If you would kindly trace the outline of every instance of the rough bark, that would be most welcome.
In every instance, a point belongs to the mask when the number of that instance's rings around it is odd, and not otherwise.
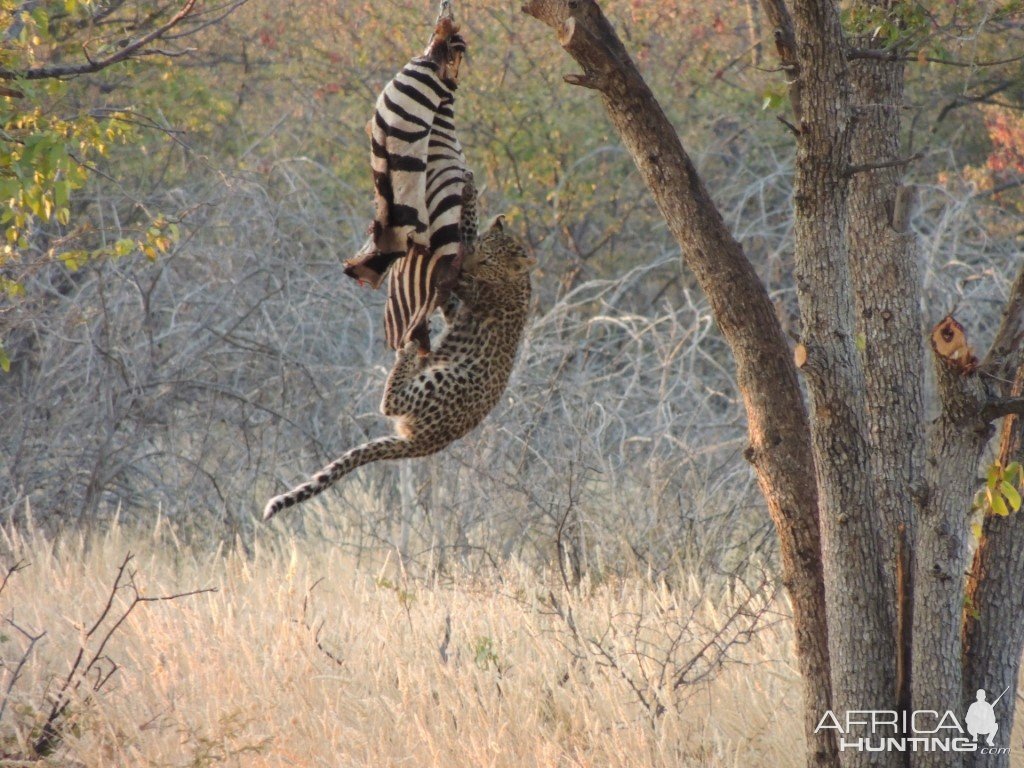
[[[868,448],[886,587],[893,595],[894,607],[903,596],[895,594],[894,570],[897,562],[897,532],[903,524],[912,543],[915,535],[915,498],[923,485],[924,429],[923,411],[924,349],[920,319],[921,278],[916,237],[908,228],[912,188],[902,187],[900,166],[873,167],[901,157],[900,118],[903,102],[904,62],[860,59],[849,64],[853,96],[853,125],[850,160],[852,167],[866,169],[850,175],[848,247],[855,304],[857,338],[864,370]],[[883,37],[858,41],[861,48],[884,44]]]
[[[583,69],[582,74],[565,77],[568,82],[597,90],[609,117],[655,199],[682,251],[683,259],[705,291],[717,321],[735,357],[738,383],[746,408],[750,441],[747,456],[753,465],[779,535],[784,581],[793,604],[798,658],[804,683],[805,728],[808,744],[808,765],[836,765],[835,748],[830,730],[814,735],[814,728],[825,710],[831,708],[828,647],[817,518],[817,503],[807,417],[788,347],[767,292],[739,245],[729,233],[677,135],[606,18],[594,0],[532,0],[522,10],[556,30],[561,44]]]
[[[879,524],[874,505],[864,400],[865,380],[855,344],[854,309],[846,241],[850,158],[850,80],[846,59],[846,45],[835,4],[829,0],[798,0],[792,4],[800,83],[800,117],[795,185],[795,273],[807,358],[805,364],[811,407],[811,433],[818,486],[834,711],[841,713],[857,710],[890,709],[895,707],[895,640],[893,632],[893,591],[885,589],[878,538]],[[844,751],[841,756],[842,765],[898,765],[899,755]],[[872,735],[866,730],[849,734],[853,738]]]
[[[1000,747],[1010,746],[1010,729],[1013,722],[1017,698],[1015,694],[1024,642],[1024,566],[1024,515],[1019,511],[1007,517],[990,516],[985,519],[981,538],[970,573],[964,627],[965,659],[963,678],[963,702],[973,701],[977,689],[985,689],[991,701],[1009,686],[1009,693],[1002,698],[995,711],[1001,730],[996,736],[995,744]],[[998,460],[1005,466],[1008,462],[1024,460],[1022,442],[1024,423],[1019,415],[1010,415],[1003,422]],[[1010,754],[977,756],[966,764],[989,768],[1007,768]],[[1024,366],[1019,370],[1013,393],[1019,397],[1024,389]]]
[[[969,576],[964,618],[964,649],[963,696],[965,702],[973,700],[976,690],[984,688],[992,700],[1009,686],[1010,691],[995,709],[1001,729],[994,740],[997,746],[1010,746],[1010,728],[1013,723],[1017,698],[1015,694],[1024,644],[1024,526],[1024,513],[1019,511],[1007,517],[990,516],[985,519],[981,538]],[[997,393],[1003,397],[1020,398],[1024,392],[1024,271],[1022,267],[1014,284],[1001,326],[981,368],[981,374],[992,382]],[[1004,419],[997,460],[1004,466],[1013,461],[1024,461],[1024,418],[1013,413]],[[966,764],[998,768],[1008,768],[1008,754],[975,756]]]
[[[988,426],[979,418],[987,394],[976,373],[976,362],[960,326],[949,316],[934,328],[932,338],[940,412],[928,429],[925,477],[927,487],[926,498],[919,514],[914,581],[915,599],[913,630],[912,699],[915,709],[943,710],[960,708],[962,688],[962,664],[959,625],[963,612],[968,516],[974,490],[978,458],[988,436]],[[911,765],[955,768],[963,764],[961,754],[914,753]]]
[[[924,349],[920,321],[921,279],[916,236],[908,229],[914,195],[913,188],[901,186],[902,165],[893,163],[901,157],[901,113],[904,95],[904,62],[859,58],[850,63],[854,127],[851,138],[848,248],[854,294],[857,337],[864,373],[869,458],[879,530],[884,588],[891,595],[896,642],[896,692],[898,709],[912,709],[913,621],[914,611],[913,579],[917,529],[916,507],[922,496],[924,477],[924,426],[923,413]],[[883,38],[871,36],[854,41],[862,50],[886,44]],[[915,544],[899,551],[903,538]],[[866,0],[870,5],[881,6],[880,0]]]

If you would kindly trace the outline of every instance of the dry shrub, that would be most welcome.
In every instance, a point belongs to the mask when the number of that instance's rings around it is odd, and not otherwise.
[[[381,295],[360,289],[341,275],[337,257],[355,250],[363,225],[332,215],[324,200],[341,194],[328,171],[298,160],[279,163],[269,179],[238,176],[196,190],[190,237],[158,263],[110,262],[88,266],[68,286],[59,272],[42,272],[28,299],[10,310],[14,369],[0,383],[0,403],[9,416],[0,427],[8,451],[0,459],[0,508],[16,519],[29,501],[40,520],[54,527],[78,520],[144,518],[159,508],[184,534],[251,535],[254,514],[267,498],[357,443],[388,428],[376,409],[391,357],[381,339]],[[729,554],[746,543],[764,544],[768,521],[746,513],[755,505],[750,473],[738,460],[744,434],[728,359],[703,300],[683,288],[678,307],[656,298],[677,267],[669,256],[610,280],[583,280],[564,290],[546,276],[559,265],[542,256],[549,271],[540,275],[537,314],[507,397],[484,426],[453,449],[422,463],[367,468],[322,500],[337,516],[332,538],[360,548],[398,548],[409,561],[430,554],[436,564],[496,561],[511,555],[540,564],[553,564],[561,533],[571,529],[578,568],[615,569],[623,552],[664,570],[679,556],[711,559],[715,568],[729,570],[752,553]],[[291,525],[303,525],[301,513],[288,516]]]

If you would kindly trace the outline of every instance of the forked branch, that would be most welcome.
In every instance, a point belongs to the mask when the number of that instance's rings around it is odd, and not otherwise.
[[[130,552],[125,557],[118,568],[104,605],[94,623],[85,632],[80,646],[66,676],[51,701],[49,712],[33,748],[36,755],[43,756],[50,754],[63,738],[63,725],[69,708],[86,680],[92,679],[91,692],[99,691],[120,668],[107,654],[107,645],[138,605],[151,602],[170,601],[201,594],[216,592],[217,588],[205,588],[168,595],[147,596],[140,591],[135,581],[136,572],[130,567],[134,557]],[[119,594],[127,591],[129,598],[122,608],[115,607]]]

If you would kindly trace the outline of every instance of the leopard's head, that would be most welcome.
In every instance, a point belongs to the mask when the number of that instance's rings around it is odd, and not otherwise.
[[[528,255],[521,241],[508,230],[504,216],[499,215],[478,238],[471,254],[467,257],[463,270],[479,278],[493,280],[527,274],[537,263],[536,259]]]

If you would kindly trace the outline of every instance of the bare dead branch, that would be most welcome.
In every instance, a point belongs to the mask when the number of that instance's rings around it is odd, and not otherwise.
[[[0,595],[2,595],[4,590],[7,586],[11,577],[29,566],[31,564],[23,560],[18,560],[11,566],[6,571],[0,584]]]
[[[12,693],[37,643],[45,637],[46,631],[35,634],[17,624],[12,617],[8,617],[4,620],[9,626],[24,637],[28,643],[11,672],[3,697],[0,701],[0,723],[2,720]]]
[[[81,688],[83,682],[92,678],[91,691],[96,694],[111,678],[120,667],[106,653],[107,645],[138,605],[150,602],[171,601],[195,595],[216,592],[218,588],[206,588],[159,596],[146,596],[140,592],[135,582],[135,572],[129,568],[134,555],[129,552],[118,567],[104,604],[96,620],[86,632],[68,672],[51,702],[50,709],[39,736],[33,744],[33,750],[38,755],[44,756],[52,753],[63,738],[63,721],[68,710]],[[128,589],[132,596],[119,614],[114,611],[114,602],[119,592]],[[89,645],[94,636],[100,639],[93,649]],[[103,625],[107,625],[104,632],[97,634]]]
[[[893,62],[935,63],[954,67],[967,68],[984,68],[1013,63],[1024,60],[1024,55],[1016,56],[998,60],[980,61],[969,61],[949,60],[935,57],[904,53],[898,50],[868,49],[852,48],[848,54],[848,59],[866,59]]]
[[[711,634],[680,668],[672,682],[673,689],[699,682],[724,665],[731,649],[749,642],[762,627],[762,620],[768,612],[768,607],[775,596],[773,580],[767,572],[762,572],[759,582],[747,591],[746,595],[737,606],[730,608],[725,620],[716,625]],[[696,669],[698,674],[692,674]]]
[[[107,616],[112,608],[112,604],[117,592],[121,587],[121,582],[125,572],[130,562],[133,558],[132,554],[128,553],[118,567],[112,587],[107,596],[107,600],[100,612],[94,625],[86,631],[86,639],[90,638]]]
[[[847,178],[859,173],[888,168],[904,166],[921,159],[924,155],[921,151],[904,158],[897,158],[892,160],[861,164],[849,166],[844,173]]]

